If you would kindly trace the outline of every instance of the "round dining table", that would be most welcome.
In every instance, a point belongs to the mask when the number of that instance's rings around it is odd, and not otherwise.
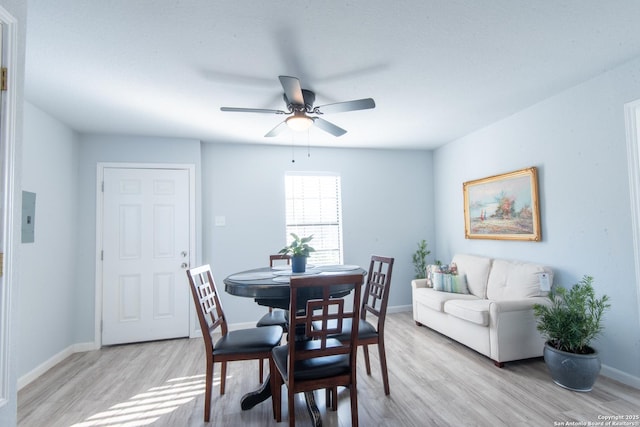
[[[289,281],[292,276],[303,275],[330,275],[334,276],[359,273],[365,276],[368,272],[357,265],[348,265],[341,264],[335,265],[307,266],[305,273],[292,273],[290,266],[265,267],[253,269],[232,274],[224,279],[225,291],[234,296],[253,298],[258,305],[289,310],[290,290]],[[247,410],[252,408],[259,403],[271,397],[271,390],[268,377],[259,389],[245,394],[241,400],[241,409]],[[307,405],[315,426],[322,425],[312,392],[305,393]],[[335,286],[332,290],[332,297],[342,297],[349,294],[351,285]]]
[[[292,273],[289,266],[266,267],[249,270],[233,274],[224,279],[225,291],[231,295],[252,298],[260,305],[288,310],[290,293],[289,280],[291,276],[308,275],[330,275],[334,276],[359,273],[364,275],[368,272],[357,265],[325,265],[308,267],[304,273]],[[340,297],[349,293],[349,285],[335,286],[332,296]]]

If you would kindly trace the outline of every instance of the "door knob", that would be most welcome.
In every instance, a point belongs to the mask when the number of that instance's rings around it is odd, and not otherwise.
[[[182,270],[183,269],[187,269],[188,268],[188,264],[185,262],[184,261],[181,265]]]

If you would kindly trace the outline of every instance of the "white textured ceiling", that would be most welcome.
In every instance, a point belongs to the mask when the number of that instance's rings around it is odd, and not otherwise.
[[[299,141],[322,146],[432,148],[472,132],[640,55],[640,0],[365,0],[361,1],[253,0],[220,1],[204,0],[28,0],[26,83],[27,100],[80,132],[182,137],[221,142],[291,144]],[[286,132],[273,139],[262,136],[280,122],[284,116],[220,112],[220,106],[285,109],[278,75],[299,77],[302,87],[316,91],[316,105],[368,97],[376,99],[376,109],[327,115],[323,117],[349,131],[338,139],[316,128],[302,134]]]

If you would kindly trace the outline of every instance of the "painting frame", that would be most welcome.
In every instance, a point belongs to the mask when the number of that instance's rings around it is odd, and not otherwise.
[[[465,223],[465,239],[471,239],[541,241],[541,234],[538,189],[538,179],[536,166],[471,181],[463,182],[464,211]]]

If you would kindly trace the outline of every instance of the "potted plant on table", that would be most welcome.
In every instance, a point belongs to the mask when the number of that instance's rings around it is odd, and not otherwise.
[[[308,244],[313,238],[313,235],[300,238],[296,233],[289,233],[293,237],[293,241],[278,252],[281,254],[291,254],[292,270],[293,273],[303,273],[306,269],[306,260],[310,253],[316,250]]]
[[[549,293],[550,305],[537,304],[533,307],[537,322],[537,328],[546,339],[544,351],[544,358],[553,380],[556,384],[574,391],[590,391],[595,383],[600,370],[600,362],[597,351],[590,346],[590,342],[600,334],[603,328],[601,324],[603,313],[611,306],[608,302],[609,298],[605,295],[598,299],[592,286],[593,278],[585,275],[579,282],[569,289],[559,288]]]

